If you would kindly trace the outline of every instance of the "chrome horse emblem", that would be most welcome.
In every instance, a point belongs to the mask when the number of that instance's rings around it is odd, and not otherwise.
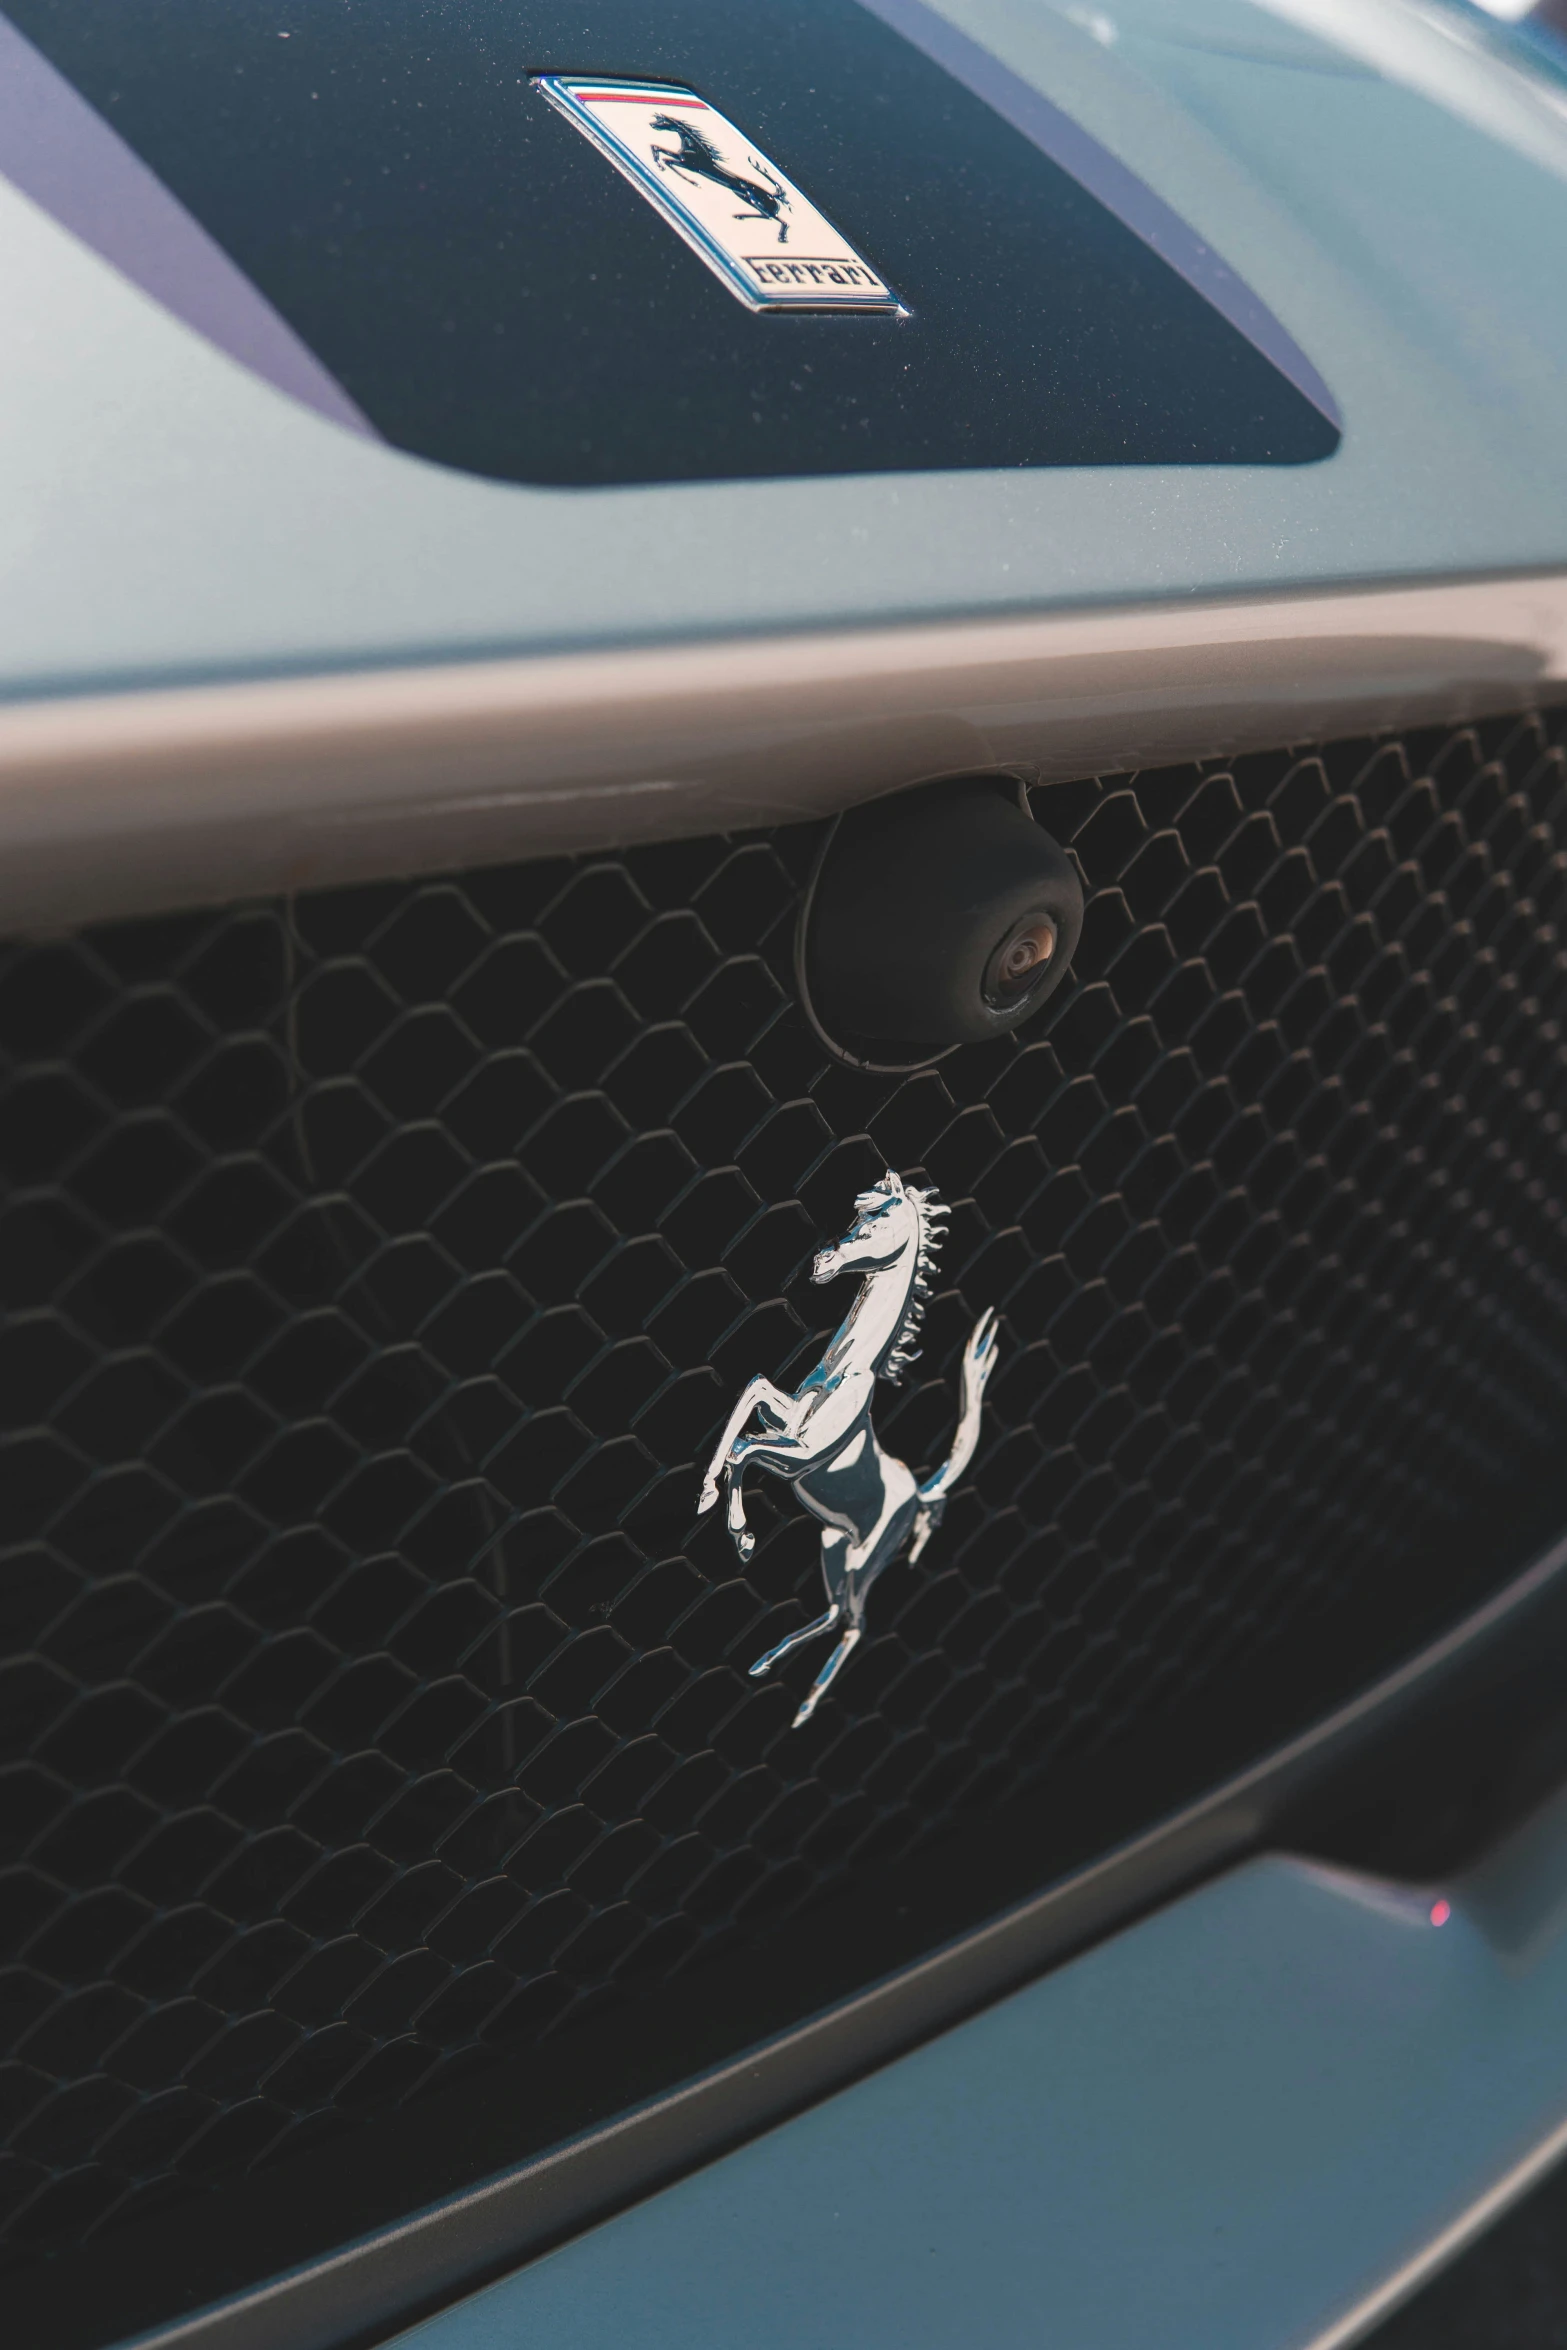
[[[756,1546],[744,1513],[743,1481],[747,1468],[757,1467],[789,1480],[806,1509],[822,1523],[821,1561],[828,1605],[820,1617],[777,1644],[749,1668],[753,1677],[763,1676],[796,1647],[841,1627],[840,1637],[793,1721],[796,1729],[808,1720],[862,1638],[868,1592],[907,1544],[909,1560],[918,1558],[976,1448],[986,1385],[997,1361],[995,1313],[983,1313],[970,1335],[962,1358],[959,1422],[948,1459],[921,1485],[903,1462],[882,1451],[870,1418],[877,1378],[897,1384],[918,1351],[912,1343],[923,1319],[945,1206],[889,1170],[875,1187],[857,1197],[855,1221],[840,1240],[817,1253],[811,1279],[821,1284],[846,1271],[863,1275],[861,1290],[821,1361],[792,1396],[761,1375],[750,1379],[734,1407],[701,1486],[699,1513],[716,1506],[720,1475],[727,1486],[727,1525],[742,1561]],[[763,1421],[764,1433],[742,1434],[754,1413]]]

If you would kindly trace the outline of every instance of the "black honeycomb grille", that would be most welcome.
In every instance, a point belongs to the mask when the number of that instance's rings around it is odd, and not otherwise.
[[[1279,1728],[1317,1713],[1505,1576],[1507,1511],[1560,1485],[1567,1346],[1562,1254],[1567,723],[1563,717],[1042,789],[1036,812],[1078,855],[1091,900],[1076,972],[1031,1030],[900,1082],[827,1061],[789,998],[789,939],[813,827],[140,923],[7,950],[0,990],[5,1055],[3,1680],[3,2206],[15,2255],[59,2245],[285,2152],[649,1984],[1018,1791],[1070,1755],[1112,1755],[1156,1722],[1167,1756],[1274,1688]],[[922,1372],[879,1409],[883,1438],[915,1463],[945,1449],[955,1351],[980,1307],[1001,1305],[1006,1353],[975,1472],[919,1566],[891,1571],[872,1601],[872,1637],[806,1733],[787,1728],[815,1654],[761,1685],[743,1667],[817,1602],[812,1528],[753,1487],[759,1551],[742,1576],[716,1522],[693,1526],[694,1465],[751,1370],[797,1382],[848,1299],[801,1283],[802,1260],[886,1162],[935,1182],[955,1207]]]

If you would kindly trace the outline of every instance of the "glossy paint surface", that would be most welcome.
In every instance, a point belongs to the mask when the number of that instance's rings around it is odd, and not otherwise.
[[[1559,383],[1567,365],[1567,132],[1532,83],[1494,59],[1467,75],[1462,106],[1432,69],[1397,79],[1387,61],[1408,12],[1374,0],[1361,13],[1386,34],[1378,59],[1235,0],[1247,36],[1184,17],[1198,0],[1174,0],[1157,27],[1089,24],[1025,0],[949,0],[942,14],[1135,172],[1256,293],[1330,384],[1345,417],[1345,443],[1327,463],[1303,467],[1021,466],[678,487],[546,491],[479,481],[341,431],[225,358],[21,196],[0,190],[0,289],[13,330],[0,377],[0,490],[9,524],[0,597],[1,681],[13,694],[872,621],[1555,565],[1567,557],[1567,448],[1559,429]]]
[[[313,11],[280,33],[272,0],[9,0],[13,19],[225,249],[394,448],[501,481],[569,486],[780,478],[999,466],[1309,463],[1332,454],[1338,430],[1180,271],[1029,138],[856,0],[799,0],[790,10],[737,12],[722,0],[527,0],[388,0],[373,12]],[[602,73],[628,58],[640,77],[700,91],[801,190],[794,250],[818,251],[811,192],[900,291],[880,315],[752,315],[550,100],[538,74]],[[757,252],[778,233],[743,207]],[[712,218],[729,229],[735,199],[718,194]],[[666,170],[648,185],[678,195],[682,179]]]

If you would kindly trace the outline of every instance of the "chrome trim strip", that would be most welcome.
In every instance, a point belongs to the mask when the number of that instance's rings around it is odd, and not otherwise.
[[[155,909],[816,816],[941,775],[986,770],[1054,778],[1522,708],[1567,686],[1567,571],[1455,583],[1065,612],[126,691],[0,706],[0,929],[39,929]]]
[[[120,2350],[333,2350],[334,2344],[375,2340],[724,2152],[916,2046],[1127,1922],[1262,1847],[1311,1786],[1355,1761],[1417,1707],[1440,1697],[1460,1675],[1499,1668],[1518,1640],[1539,1641],[1544,1614],[1567,1601],[1566,1537],[1480,1609],[1324,1721],[1147,1833],[856,1996],[598,2127],[393,2224],[196,2311],[134,2335]],[[79,2332],[56,2292],[40,2292],[31,2323],[16,2327],[19,2350],[74,2341]]]

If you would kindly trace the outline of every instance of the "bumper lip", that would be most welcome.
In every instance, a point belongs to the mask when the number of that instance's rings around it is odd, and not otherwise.
[[[1567,684],[1567,570],[1369,588],[1060,610],[956,620],[128,690],[0,703],[0,929],[32,931],[237,898],[809,818],[944,775],[1010,771],[1030,782],[1525,709],[1560,697]]]
[[[648,2350],[721,2350],[749,2309],[754,2350],[806,2340],[812,2312],[833,2311],[836,2339],[891,2339],[924,2350],[978,2338],[1005,2350],[1050,2337],[1135,2350],[1337,2350],[1361,2337],[1535,2181],[1567,2147],[1567,1795],[1562,1795],[1447,1891],[1413,1889],[1273,1855],[1249,1860],[843,2094],[401,2337],[410,2350],[465,2350],[502,2338],[568,2338],[581,2350],[609,2350],[635,2306]],[[1522,1942],[1510,1928],[1521,1909],[1537,1920]]]
[[[1301,2350],[1348,2350],[1441,2272],[1538,2184],[1567,2153],[1567,2119],[1561,2121],[1415,2251]]]
[[[334,2344],[380,2340],[699,2168],[942,2035],[997,2001],[1114,1933],[1116,1941],[1201,1896],[1191,1887],[1232,1882],[1255,1866],[1286,1866],[1325,1883],[1376,1885],[1311,1863],[1254,1863],[1311,1784],[1349,1764],[1413,1709],[1440,1696],[1461,1673],[1483,1667],[1509,1639],[1536,1639],[1545,1607],[1567,1600],[1567,1535],[1489,1601],[1329,1717],[1148,1831],[856,1995],[613,2118],[381,2228],[124,2339],[120,2350],[322,2350]],[[1374,2280],[1336,2331],[1289,2338],[1290,2350],[1336,2350],[1407,2294],[1531,2183],[1555,2156],[1536,2135],[1509,2169]],[[79,2283],[42,2278],[13,2313],[18,2350],[65,2350],[106,2337],[99,2313],[117,2284],[107,2259]],[[1477,1905],[1499,1920],[1534,1914],[1526,1891],[1501,1898],[1483,1870],[1471,1872]],[[190,2252],[188,2215],[180,2214],[154,2265]],[[1412,1896],[1398,1886],[1382,1902],[1403,1917]]]

